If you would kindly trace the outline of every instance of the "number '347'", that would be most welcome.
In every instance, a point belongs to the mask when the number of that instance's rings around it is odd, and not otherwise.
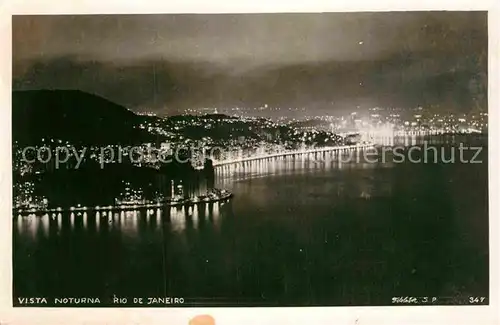
[[[469,303],[473,304],[482,303],[485,301],[485,297],[469,297]]]

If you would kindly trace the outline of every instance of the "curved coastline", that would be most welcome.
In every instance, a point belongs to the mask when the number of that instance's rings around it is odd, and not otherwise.
[[[263,160],[272,158],[311,154],[313,153],[334,152],[352,150],[360,150],[364,149],[373,148],[375,144],[370,142],[359,143],[350,145],[346,145],[329,147],[322,147],[305,150],[296,150],[273,153],[258,156],[240,157],[236,159],[223,161],[218,161],[213,164],[214,168],[218,168],[234,164],[244,163],[259,160]]]

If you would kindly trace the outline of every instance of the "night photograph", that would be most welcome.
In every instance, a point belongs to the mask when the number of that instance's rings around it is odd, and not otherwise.
[[[12,15],[12,220],[13,306],[18,307],[259,307],[465,305],[489,305],[488,112],[488,15],[486,11],[374,12],[213,14],[49,15]]]

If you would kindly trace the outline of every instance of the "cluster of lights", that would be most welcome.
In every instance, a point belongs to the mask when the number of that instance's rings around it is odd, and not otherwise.
[[[143,204],[145,201],[142,189],[138,188],[138,189],[131,188],[131,186],[130,182],[124,181],[123,180],[124,188],[124,192],[120,193],[118,198],[115,199],[115,201],[118,205],[129,204]]]
[[[40,209],[48,207],[48,199],[43,196],[37,196],[33,193],[35,193],[35,184],[32,182],[24,182],[22,183],[14,184],[15,188],[14,207],[20,209],[22,208],[27,209]]]

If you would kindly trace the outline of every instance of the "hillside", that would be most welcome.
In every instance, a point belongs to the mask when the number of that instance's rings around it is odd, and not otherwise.
[[[87,144],[110,144],[119,143],[126,144],[135,143],[145,136],[142,132],[134,127],[141,118],[126,108],[98,96],[75,90],[34,90],[32,91],[14,91],[12,95],[12,124],[13,140],[25,144],[39,143],[42,138],[48,139],[52,138]]]

